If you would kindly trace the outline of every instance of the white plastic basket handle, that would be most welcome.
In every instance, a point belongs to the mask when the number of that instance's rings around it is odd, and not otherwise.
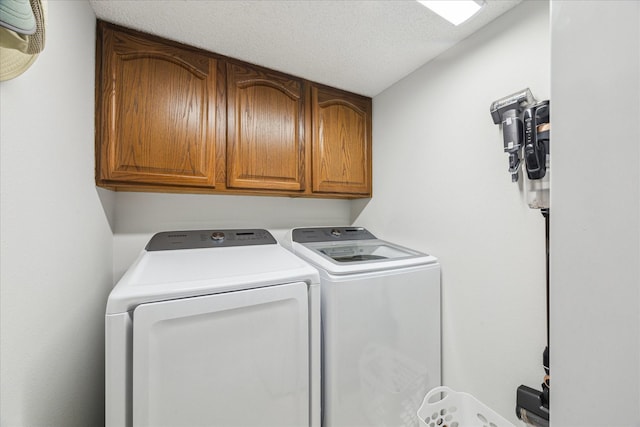
[[[423,400],[422,406],[427,405],[435,404],[439,402],[443,401],[450,395],[454,395],[457,393],[452,389],[445,386],[440,386],[434,388],[429,391]],[[445,393],[445,396],[435,401],[429,402],[432,397],[441,393]]]
[[[467,393],[457,392],[446,386],[439,386],[429,391],[424,398],[422,404],[418,410],[417,415],[420,421],[422,427],[435,424],[434,423],[428,424],[429,421],[433,421],[438,425],[442,424],[442,419],[447,412],[455,412],[459,408],[466,407],[466,410],[462,410],[457,415],[455,425],[477,425],[478,418],[484,425],[488,424],[497,427],[515,427],[514,425],[471,395]],[[460,419],[457,417],[470,417],[473,419]],[[452,406],[448,411],[445,407]],[[472,410],[469,415],[468,410]],[[436,399],[432,402],[429,400]]]

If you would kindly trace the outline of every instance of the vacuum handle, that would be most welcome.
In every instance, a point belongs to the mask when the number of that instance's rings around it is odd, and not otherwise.
[[[524,155],[527,172],[529,179],[540,179],[544,177],[546,172],[546,158],[545,147],[538,140],[536,116],[535,115],[535,108],[528,108],[523,112],[524,132],[525,138]]]

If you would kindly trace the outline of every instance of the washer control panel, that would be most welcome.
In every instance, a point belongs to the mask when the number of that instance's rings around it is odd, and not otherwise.
[[[148,251],[154,251],[184,249],[197,249],[219,247],[226,247],[260,245],[277,244],[276,240],[267,230],[261,229],[232,229],[230,230],[199,230],[179,231],[161,232],[154,235],[145,248]]]
[[[319,242],[334,241],[363,240],[376,239],[375,236],[363,227],[321,227],[319,228],[300,228],[292,230],[292,240],[301,243]]]

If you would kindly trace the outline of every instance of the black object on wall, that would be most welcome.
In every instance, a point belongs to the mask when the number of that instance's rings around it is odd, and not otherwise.
[[[516,411],[518,418],[530,425],[541,427],[549,427],[549,406],[550,384],[549,351],[549,225],[550,218],[549,201],[549,180],[550,104],[548,100],[537,102],[528,88],[491,103],[490,111],[494,124],[501,124],[503,136],[504,151],[509,154],[509,170],[513,182],[518,181],[521,159],[520,154],[522,150],[529,183],[529,207],[540,210],[545,219],[546,293],[546,314],[547,344],[543,352],[543,366],[545,374],[540,391],[524,385],[519,386],[517,390]]]

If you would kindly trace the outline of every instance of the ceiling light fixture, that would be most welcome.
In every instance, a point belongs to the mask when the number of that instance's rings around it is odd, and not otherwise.
[[[485,2],[484,0],[416,0],[420,3],[456,26],[466,21],[480,10],[484,6]]]

